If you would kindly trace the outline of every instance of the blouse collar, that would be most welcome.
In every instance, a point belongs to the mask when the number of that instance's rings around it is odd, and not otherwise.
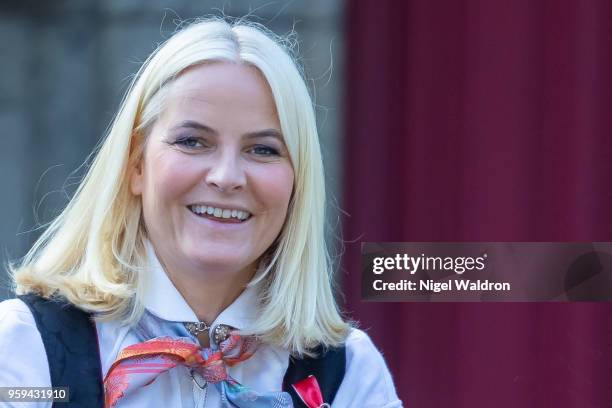
[[[198,318],[193,310],[188,304],[169,278],[159,260],[151,243],[146,241],[148,266],[144,275],[144,293],[143,300],[145,308],[151,313],[160,319],[177,322],[197,322]],[[258,307],[258,290],[256,286],[246,288],[227,308],[222,311],[211,325],[224,324],[239,329],[244,329],[255,319]]]

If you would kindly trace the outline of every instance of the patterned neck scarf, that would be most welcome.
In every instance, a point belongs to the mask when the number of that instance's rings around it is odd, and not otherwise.
[[[204,387],[196,380],[197,376],[204,382],[215,386],[221,396],[221,407],[258,408],[272,407],[279,408],[292,408],[293,404],[290,395],[285,392],[258,393],[242,385],[228,374],[227,368],[249,359],[256,351],[258,343],[254,337],[243,337],[236,334],[231,334],[217,346],[203,348],[189,333],[182,323],[164,321],[146,311],[135,330],[144,341],[128,346],[121,351],[109,370],[104,380],[106,408],[121,407],[121,398],[133,392],[146,392],[145,386],[153,382],[161,374],[179,366],[187,367],[197,386]]]

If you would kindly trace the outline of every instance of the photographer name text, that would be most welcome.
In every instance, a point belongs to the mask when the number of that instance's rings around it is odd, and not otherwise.
[[[511,291],[511,284],[507,282],[492,282],[488,280],[452,280],[448,281],[420,280],[418,282],[406,280],[402,280],[395,282],[387,282],[379,279],[373,281],[373,289],[377,291],[427,291],[437,293],[448,291]]]
[[[430,256],[423,254],[414,257],[407,254],[397,254],[393,256],[372,258],[371,270],[374,275],[381,275],[387,271],[404,271],[412,278],[419,271],[435,271],[454,272],[457,277],[469,271],[483,271],[486,267],[487,253],[480,256],[450,257]],[[448,291],[511,291],[511,284],[507,282],[497,282],[479,279],[475,280],[465,279],[462,275],[462,279],[451,279],[442,281],[430,279],[402,279],[391,282],[387,282],[382,279],[376,279],[372,282],[372,286],[375,291],[421,291],[438,293]]]

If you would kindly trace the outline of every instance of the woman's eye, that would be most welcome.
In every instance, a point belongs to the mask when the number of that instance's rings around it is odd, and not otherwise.
[[[262,156],[278,156],[280,152],[276,149],[272,147],[263,145],[252,146],[251,150],[254,154]]]
[[[176,140],[174,143],[176,145],[188,148],[195,148],[204,147],[204,145],[200,139],[196,137],[184,137]]]

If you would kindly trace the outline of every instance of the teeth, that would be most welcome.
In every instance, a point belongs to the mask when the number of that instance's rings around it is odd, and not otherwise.
[[[204,214],[213,215],[214,217],[227,219],[230,218],[236,218],[240,220],[244,220],[250,217],[250,213],[239,210],[231,209],[224,209],[202,205],[193,205],[189,207],[193,212],[202,215]]]

